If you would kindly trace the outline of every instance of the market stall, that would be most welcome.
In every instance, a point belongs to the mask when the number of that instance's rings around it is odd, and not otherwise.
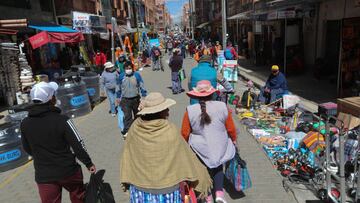
[[[247,130],[261,146],[268,157],[275,167],[284,178],[284,187],[290,189],[295,184],[301,184],[314,193],[321,200],[330,199],[334,202],[344,202],[349,198],[355,200],[360,194],[357,190],[356,178],[359,174],[357,170],[358,166],[359,152],[360,126],[360,120],[354,115],[346,114],[342,112],[337,112],[337,105],[333,103],[326,103],[319,105],[319,109],[318,113],[311,113],[302,108],[299,104],[300,99],[296,96],[292,95],[286,95],[281,99],[269,105],[263,105],[252,101],[254,93],[250,88],[242,97],[236,96],[229,99],[229,103],[235,105],[235,110],[238,118],[243,125],[246,126]],[[346,100],[352,102],[360,99],[359,97]]]

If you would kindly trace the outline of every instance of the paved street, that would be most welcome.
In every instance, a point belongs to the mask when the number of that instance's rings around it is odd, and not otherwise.
[[[98,169],[106,169],[105,177],[105,181],[110,183],[113,189],[116,201],[121,203],[128,202],[128,194],[122,192],[120,187],[119,176],[119,161],[122,148],[124,142],[121,137],[115,118],[111,117],[108,113],[108,104],[106,100],[95,108],[93,112],[87,116],[75,119],[77,127],[85,141],[89,153]],[[238,121],[236,120],[239,129],[238,142],[242,157],[247,161],[249,170],[252,177],[253,187],[245,192],[245,196],[229,190],[228,202],[234,202],[259,203],[263,202],[272,203],[278,203],[283,202],[289,203],[296,202],[291,193],[286,193],[282,186],[282,179],[276,171],[259,146],[253,138],[240,126]],[[34,181],[34,172],[32,163],[22,167],[0,174],[0,203],[32,203],[39,202],[39,198],[36,185]],[[170,72],[165,64],[165,72],[152,72],[150,67],[146,69],[142,72],[146,86],[149,91],[158,91],[162,93],[167,97],[171,97],[177,101],[177,105],[171,108],[170,120],[180,127],[184,111],[189,102],[187,97],[184,93],[180,95],[172,95],[169,88],[171,84],[170,77]],[[194,63],[193,59],[187,59],[185,63],[187,74]],[[86,183],[88,181],[89,173],[83,169]],[[64,191],[63,202],[69,202],[68,196]],[[164,58],[164,63],[168,59]],[[186,81],[183,84],[185,88]]]

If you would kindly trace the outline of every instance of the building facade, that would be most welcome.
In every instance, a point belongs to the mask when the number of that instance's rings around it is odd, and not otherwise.
[[[182,11],[182,17],[181,22],[183,29],[184,32],[186,33],[190,33],[190,7],[189,3],[185,3],[183,6]]]
[[[148,27],[153,29],[155,25],[156,15],[157,10],[156,7],[156,1],[154,0],[144,0],[145,10],[145,23]]]

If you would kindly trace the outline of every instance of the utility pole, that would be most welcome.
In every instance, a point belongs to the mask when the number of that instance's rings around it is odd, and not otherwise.
[[[192,37],[192,40],[194,40],[194,13],[193,15],[194,11],[193,0],[189,0],[190,12],[190,17],[189,15],[190,19],[190,29]]]
[[[139,30],[140,14],[140,4],[139,0],[136,0],[135,4],[137,12],[136,15],[136,25],[138,38],[138,42],[137,46],[138,48],[138,52],[141,51],[140,48],[140,42],[141,38],[140,35],[141,37]]]
[[[227,40],[226,37],[227,31],[226,16],[227,18],[226,13],[226,0],[222,0],[222,38],[223,48],[226,47]]]
[[[115,64],[115,47],[114,34],[116,27],[116,20],[113,16],[111,19],[112,30],[111,31],[111,49],[112,63]]]

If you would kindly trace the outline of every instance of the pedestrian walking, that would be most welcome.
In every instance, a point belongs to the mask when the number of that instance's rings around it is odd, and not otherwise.
[[[61,110],[55,106],[56,100],[54,95],[58,87],[56,83],[52,82],[51,83],[41,82],[32,87],[30,95],[35,105],[29,110],[29,116],[23,120],[21,124],[21,138],[24,150],[33,157],[35,172],[35,180],[37,184],[42,203],[61,203],[62,193],[62,188],[65,188],[70,194],[70,199],[72,203],[82,203],[84,198],[85,190],[83,182],[83,176],[81,166],[77,163],[76,159],[80,160],[87,168],[90,173],[96,173],[96,168],[87,152],[83,141],[72,120],[66,116],[61,114]]]
[[[125,64],[125,73],[120,74],[118,82],[119,87],[117,93],[117,102],[121,107],[124,114],[124,128],[122,132],[124,140],[127,136],[127,133],[137,114],[141,96],[144,97],[148,94],[144,86],[143,80],[139,72],[134,71],[133,65],[129,60]]]
[[[121,54],[118,58],[118,59],[115,63],[116,71],[117,69],[118,74],[120,74],[124,72],[124,68],[126,60],[126,58],[124,54]]]
[[[140,106],[139,118],[135,120],[128,133],[129,135],[124,147],[120,164],[120,180],[124,187],[130,191],[130,203],[140,202],[145,203],[178,203],[183,202],[181,197],[180,184],[186,181],[195,191],[199,192],[201,197],[206,196],[211,186],[211,179],[205,168],[190,148],[181,137],[178,130],[174,124],[168,121],[170,107],[176,104],[174,100],[166,98],[160,93],[153,92],[149,94],[143,101]]]
[[[106,60],[106,55],[102,52],[99,50],[98,51],[97,49],[96,54],[94,58],[94,63],[96,66],[96,71],[99,75],[101,73],[103,69],[103,65],[105,64],[107,59]]]
[[[236,152],[234,143],[236,143],[236,130],[232,116],[225,103],[218,101],[212,101],[213,95],[216,91],[211,85],[210,81],[204,80],[198,82],[196,86],[192,91],[188,92],[188,96],[198,98],[200,103],[188,106],[184,115],[181,132],[183,137],[189,144],[203,163],[207,168],[209,173],[213,180],[213,191],[216,196],[215,202],[219,203],[227,203],[224,197],[223,184],[224,180],[223,165],[234,157]],[[206,200],[207,203],[213,203],[213,198],[210,192]]]
[[[226,60],[237,60],[238,58],[238,54],[236,52],[235,48],[233,47],[231,42],[229,42],[228,41],[227,46],[224,52],[224,57],[225,55]]]
[[[161,51],[158,47],[154,46],[153,46],[151,50],[151,55],[153,62],[153,71],[159,71],[161,68],[160,60],[161,58]]]
[[[117,83],[118,73],[115,71],[114,66],[115,65],[110,62],[106,62],[104,66],[104,70],[101,76],[102,87],[104,87],[104,91],[106,92],[107,97],[109,101],[110,108],[110,112],[113,117],[117,116],[116,115],[115,101],[116,99],[116,91]]]
[[[215,68],[211,65],[212,60],[210,55],[203,55],[200,59],[198,65],[191,70],[190,78],[189,81],[189,85],[188,87],[190,91],[195,87],[196,87],[197,83],[202,80],[206,80],[210,81],[213,87],[216,88],[217,86],[217,72]],[[190,104],[194,104],[198,102],[195,98],[191,98],[190,103]]]
[[[179,75],[179,71],[181,71],[183,64],[183,59],[181,55],[180,54],[180,50],[178,49],[174,49],[173,54],[173,56],[171,57],[169,65],[171,69],[172,90],[173,95],[174,94],[178,94],[185,90],[182,89],[181,81]]]
[[[168,40],[168,42],[166,44],[169,55],[171,55],[171,54],[173,51],[173,42],[170,40]]]

